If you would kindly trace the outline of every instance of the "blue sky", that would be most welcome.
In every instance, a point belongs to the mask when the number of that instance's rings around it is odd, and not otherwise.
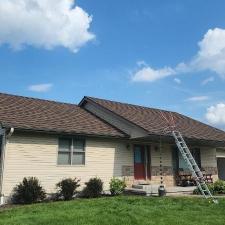
[[[52,12],[54,1],[44,0],[50,4],[38,6],[37,0],[32,0],[32,5],[26,0],[19,0],[24,3],[18,14],[18,6],[12,0],[8,0],[10,4],[6,9],[4,1],[0,2],[0,24],[6,24],[0,26],[0,63],[1,91],[9,93],[67,102],[78,103],[84,95],[92,96],[147,106],[173,110],[217,126],[223,128],[225,123],[225,29],[225,1],[207,1],[199,0],[179,1],[135,0],[111,1],[97,0],[93,1],[79,0],[72,6],[72,0],[60,0],[61,4],[54,12],[55,16],[49,26],[44,19],[40,21],[28,13],[33,10],[38,12],[40,6],[47,12]],[[56,23],[63,12],[68,12],[68,19],[70,26],[65,22],[65,30]],[[71,11],[78,7],[80,11]],[[27,16],[29,23],[24,22]],[[64,9],[61,13],[60,7]]]

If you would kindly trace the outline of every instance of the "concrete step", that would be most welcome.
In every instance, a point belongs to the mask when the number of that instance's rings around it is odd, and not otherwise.
[[[135,184],[131,186],[133,187],[131,188],[127,188],[126,190],[127,194],[128,192],[130,193],[144,195],[148,196],[153,195],[158,195],[158,191],[159,185],[141,184]],[[180,195],[178,196],[187,195],[191,195],[193,194],[193,190],[197,187],[194,186],[190,187],[181,187],[176,186],[172,187],[165,187],[166,191],[166,193],[168,196],[173,195]]]

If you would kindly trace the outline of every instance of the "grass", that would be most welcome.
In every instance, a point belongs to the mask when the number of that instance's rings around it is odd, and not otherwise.
[[[219,204],[210,203],[203,199],[187,197],[185,198],[178,197],[168,198],[167,197],[163,198],[153,197],[122,196],[120,197],[113,197],[94,199],[79,199],[67,202],[60,202],[46,203],[9,208],[4,209],[0,211],[0,225],[34,225],[38,224],[49,225],[119,225],[117,224],[126,225],[148,225],[152,224],[161,225],[167,224],[172,225],[225,225],[225,199],[221,199]]]

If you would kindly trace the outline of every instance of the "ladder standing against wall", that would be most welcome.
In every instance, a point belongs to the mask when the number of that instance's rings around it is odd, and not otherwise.
[[[168,119],[161,111],[162,118],[164,118],[168,125],[167,129],[169,129],[173,136],[175,140],[175,142],[181,154],[187,165],[189,170],[190,170],[199,190],[204,197],[211,200],[215,203],[218,203],[218,200],[214,198],[209,189],[205,181],[203,174],[197,164],[188,147],[185,141],[180,132],[175,130],[176,126],[175,127],[174,119],[172,113],[170,113],[170,119]]]

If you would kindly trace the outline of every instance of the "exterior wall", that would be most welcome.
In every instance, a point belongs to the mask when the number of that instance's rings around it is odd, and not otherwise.
[[[162,154],[161,152],[162,158],[162,171],[164,184],[167,186],[173,186],[174,184],[174,180],[172,164],[172,154],[171,145],[163,145],[162,148]],[[153,145],[155,144],[151,145],[151,183],[154,184],[160,184],[160,177],[161,179],[160,172],[160,149],[158,145]]]
[[[86,139],[86,164],[82,166],[67,166],[57,165],[58,139],[56,136],[45,135],[19,134],[15,133],[10,139],[6,147],[5,167],[3,181],[3,193],[5,196],[9,196],[14,186],[22,181],[23,177],[30,176],[34,176],[38,178],[45,189],[49,193],[55,192],[55,184],[63,178],[72,177],[76,177],[81,179],[82,183],[86,182],[89,178],[97,176],[101,178],[104,182],[105,186],[104,188],[107,189],[109,180],[114,176],[122,177],[123,167],[129,167],[133,166],[133,152],[127,149],[126,143],[115,141],[111,141],[89,138]]]
[[[3,177],[3,188],[2,192],[5,196],[9,196],[14,186],[22,181],[23,177],[34,176],[38,178],[45,189],[49,193],[55,192],[55,184],[63,178],[74,177],[80,178],[82,184],[92,177],[99,176],[105,183],[104,189],[108,190],[108,183],[113,176],[120,177],[125,177],[126,182],[131,185],[134,181],[133,160],[133,149],[131,144],[128,149],[127,143],[122,141],[91,138],[86,138],[86,150],[85,165],[81,166],[67,166],[57,165],[58,147],[58,137],[51,135],[45,135],[14,133],[13,135],[7,143],[5,151],[5,165]],[[174,185],[172,150],[171,145],[164,144],[162,147],[162,166],[164,185],[169,186]],[[215,148],[205,148],[201,148],[201,163],[206,172],[212,173],[214,181],[218,179],[216,155],[217,153]],[[151,184],[160,184],[160,152],[158,144],[151,144]]]
[[[1,188],[1,183],[2,169],[3,163],[2,165],[3,155],[3,148],[2,141],[2,137],[0,134],[0,190]]]
[[[203,170],[207,173],[211,173],[213,178],[213,181],[216,181],[218,178],[217,161],[216,157],[217,153],[216,148],[206,147],[200,147],[201,157],[201,162],[202,170]],[[171,186],[175,185],[175,181],[173,171],[172,147],[171,145],[167,145],[165,143],[162,147],[162,164],[163,180],[165,185],[167,186]],[[151,172],[152,176],[151,179],[151,183],[156,184],[160,184],[160,153],[159,146],[155,145],[151,145]]]
[[[217,153],[216,148],[202,147],[201,150],[201,162],[202,170],[206,171],[207,173],[211,173],[213,178],[213,181],[216,181],[218,178],[217,162],[216,155]]]

